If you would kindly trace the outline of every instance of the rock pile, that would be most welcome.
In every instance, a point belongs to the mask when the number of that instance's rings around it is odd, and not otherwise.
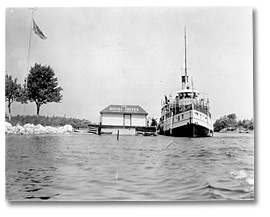
[[[30,124],[25,124],[24,126],[20,126],[18,123],[16,126],[12,126],[10,123],[6,122],[5,125],[5,133],[8,134],[58,134],[69,133],[73,131],[73,129],[71,125],[66,125],[62,127],[57,127],[45,126],[45,127],[39,124],[35,126],[36,125]]]

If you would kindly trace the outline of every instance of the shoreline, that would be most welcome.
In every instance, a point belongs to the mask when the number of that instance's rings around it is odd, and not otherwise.
[[[43,134],[64,134],[68,133],[81,134],[90,134],[87,132],[88,133],[78,131],[78,133],[71,125],[67,124],[63,126],[51,127],[53,126],[42,126],[41,124],[33,125],[35,124],[30,124],[28,123],[22,126],[20,124],[16,124],[16,126],[12,126],[9,122],[5,122],[5,134],[8,135],[22,135]],[[229,133],[246,134],[250,134],[254,133],[254,130],[251,130],[243,128],[236,128],[228,127],[230,128],[225,128],[215,133]]]
[[[244,133],[254,133],[254,130],[252,130],[240,127],[233,128],[231,127],[227,127],[229,128],[225,128],[219,131],[218,133],[241,133],[239,134]]]
[[[57,127],[47,126],[43,126],[40,124],[37,125],[31,124],[28,123],[22,126],[18,124],[16,126],[12,126],[10,123],[6,122],[5,123],[5,134],[12,135],[22,135],[41,134],[62,134],[69,133],[73,132],[73,128],[72,126],[67,124],[67,125]]]

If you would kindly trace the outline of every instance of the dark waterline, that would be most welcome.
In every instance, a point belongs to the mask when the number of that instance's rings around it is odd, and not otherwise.
[[[200,201],[211,200],[254,200],[254,134],[236,134],[217,134],[212,138],[178,138],[161,136],[153,137],[131,136],[120,136],[119,142],[114,135],[24,135],[6,135],[6,200],[17,201],[55,200],[66,201],[113,201],[117,200],[140,201],[159,201],[192,200]]]

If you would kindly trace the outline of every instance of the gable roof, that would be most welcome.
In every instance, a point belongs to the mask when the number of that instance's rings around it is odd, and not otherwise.
[[[136,105],[110,105],[101,111],[99,112],[102,114],[113,114],[117,113],[124,114],[137,114],[148,115],[148,113],[143,109],[140,106]]]

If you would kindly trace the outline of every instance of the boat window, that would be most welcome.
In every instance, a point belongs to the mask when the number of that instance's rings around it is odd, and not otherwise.
[[[185,93],[185,98],[190,98],[190,97],[188,93]]]
[[[179,95],[180,100],[181,99],[183,99],[183,94],[181,92]]]

